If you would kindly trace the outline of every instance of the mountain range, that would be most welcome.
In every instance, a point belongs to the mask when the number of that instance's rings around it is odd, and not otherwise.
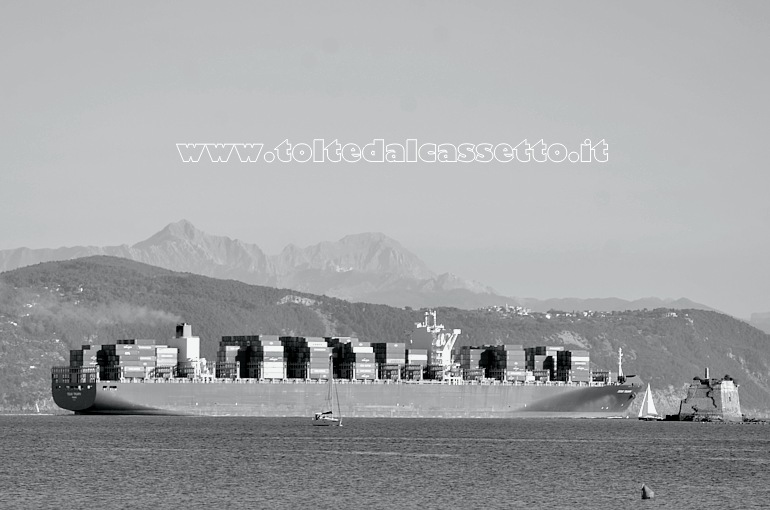
[[[324,242],[303,248],[288,244],[278,255],[267,255],[257,245],[226,237],[208,234],[198,229],[190,221],[182,220],[170,224],[147,239],[136,244],[104,247],[82,246],[42,249],[19,248],[0,251],[0,271],[7,271],[37,263],[66,260],[97,255],[115,256],[175,271],[186,272],[222,279],[231,279],[251,284],[285,288],[343,299],[402,307],[448,306],[468,309],[507,304],[523,306],[536,311],[559,310],[593,310],[602,311],[667,307],[671,308],[712,309],[687,299],[671,300],[648,298],[631,301],[615,298],[587,299],[570,298],[541,300],[503,296],[489,286],[449,273],[439,274],[433,271],[416,255],[391,238],[381,233],[364,233],[347,236],[335,242]]]
[[[95,256],[68,261],[37,264],[0,274],[0,410],[34,409],[37,401],[42,409],[53,409],[50,397],[50,367],[68,364],[69,350],[85,344],[103,345],[124,338],[152,338],[163,341],[171,337],[178,322],[188,321],[202,340],[201,352],[208,359],[214,359],[222,335],[268,334],[318,336],[355,336],[364,341],[381,342],[407,341],[415,322],[423,320],[423,311],[347,301],[331,297],[182,273],[115,257]],[[652,384],[658,408],[667,413],[674,413],[688,383],[708,366],[714,376],[730,375],[739,382],[744,412],[766,415],[770,409],[770,336],[743,322],[713,311],[664,309],[615,312],[530,314],[522,315],[503,307],[474,310],[438,308],[438,318],[446,327],[462,329],[456,346],[493,344],[556,345],[589,350],[593,370],[615,370],[619,346],[624,350],[624,372],[637,374]]]

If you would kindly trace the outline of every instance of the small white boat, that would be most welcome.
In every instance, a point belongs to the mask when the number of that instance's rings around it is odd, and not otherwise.
[[[658,413],[654,403],[650,385],[648,383],[642,402],[638,415],[638,420],[651,421],[657,421],[664,419]]]
[[[313,426],[342,426],[342,420],[339,399],[336,386],[334,382],[333,371],[333,365],[331,355],[329,361],[329,369],[328,390],[325,402],[325,407],[323,411],[314,414],[313,421]],[[335,400],[337,409],[335,415],[334,408]]]
[[[313,425],[318,426],[327,426],[334,425],[341,426],[341,420],[334,416],[333,412],[329,411],[321,412],[315,413],[313,420]]]

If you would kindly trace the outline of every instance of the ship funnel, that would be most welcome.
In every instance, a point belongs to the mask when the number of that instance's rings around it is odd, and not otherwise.
[[[709,368],[707,366],[705,369],[705,379],[707,380],[711,379],[710,378]]]
[[[185,338],[192,337],[192,326],[187,323],[179,323],[176,327],[176,338]]]

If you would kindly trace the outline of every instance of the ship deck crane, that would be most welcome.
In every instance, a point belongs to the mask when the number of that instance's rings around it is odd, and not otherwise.
[[[438,324],[435,310],[429,310],[425,312],[425,319],[423,323],[415,323],[416,331],[424,332],[430,335],[431,343],[431,347],[429,355],[429,363],[432,365],[441,365],[445,378],[453,366],[452,351],[458,337],[461,333],[461,329],[454,329],[450,331],[445,331],[445,327],[441,324]]]

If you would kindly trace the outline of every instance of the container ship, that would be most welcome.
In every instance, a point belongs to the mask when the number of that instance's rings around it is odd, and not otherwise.
[[[409,342],[371,343],[352,337],[311,337],[264,335],[223,336],[214,363],[200,357],[200,338],[192,335],[191,324],[177,324],[175,337],[164,343],[146,339],[127,339],[103,346],[87,345],[70,352],[70,366],[52,368],[52,395],[58,407],[80,414],[121,414],[289,417],[312,417],[327,395],[330,379],[334,382],[343,417],[454,418],[577,417],[625,417],[638,392],[643,389],[641,379],[622,375],[622,352],[618,353],[618,372],[591,371],[589,351],[566,350],[563,346],[484,345],[453,348],[461,330],[447,330],[436,321],[435,311],[427,311],[424,322],[416,323]],[[431,346],[419,350],[412,345]]]

